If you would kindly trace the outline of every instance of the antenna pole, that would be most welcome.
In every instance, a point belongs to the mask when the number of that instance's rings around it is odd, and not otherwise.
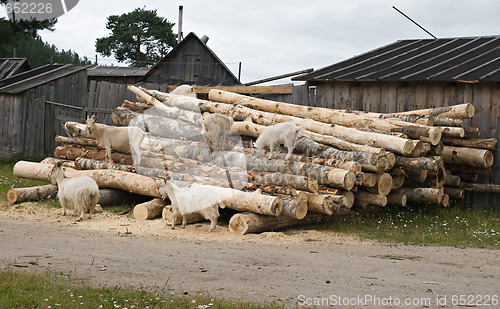
[[[423,27],[420,25],[415,21],[398,9],[394,6],[391,7],[408,19],[424,31],[435,39],[437,39],[437,37],[435,36]]]

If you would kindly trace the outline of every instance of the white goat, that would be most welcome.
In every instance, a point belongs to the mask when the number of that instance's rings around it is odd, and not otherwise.
[[[146,134],[144,131],[137,127],[132,126],[126,127],[119,127],[109,126],[102,124],[97,124],[95,114],[90,118],[87,117],[86,124],[98,142],[99,147],[106,149],[106,162],[112,162],[111,157],[111,149],[121,152],[132,152],[135,167],[139,165],[141,161],[141,157],[140,146]]]
[[[58,188],[58,198],[63,209],[62,216],[66,215],[66,208],[71,206],[74,210],[74,214],[80,217],[75,221],[79,221],[83,220],[83,215],[87,210],[89,213],[89,219],[92,218],[99,196],[99,189],[97,183],[91,178],[87,176],[83,176],[72,178],[66,178],[62,167],[63,161],[57,162],[49,173],[49,177],[53,184],[57,184]]]
[[[287,160],[289,159],[295,147],[297,140],[297,132],[304,129],[290,122],[284,122],[266,128],[260,135],[256,140],[255,144],[259,153],[262,153],[263,148],[267,146],[270,148],[270,153],[269,158],[272,159],[274,149],[282,144],[284,144],[288,150],[288,155],[284,158]]]
[[[186,219],[185,215],[190,213],[199,212],[203,217],[211,222],[209,232],[213,231],[216,227],[219,215],[218,207],[225,208],[218,195],[211,189],[201,185],[193,188],[180,188],[172,182],[163,179],[157,182],[158,191],[163,199],[169,198],[172,204],[172,210],[173,208],[171,228],[174,229],[178,213],[183,217],[182,228],[184,228],[186,224]]]
[[[192,97],[197,98],[197,96],[195,90],[194,91],[195,86],[185,85],[181,85],[177,87],[172,91],[171,90],[170,94],[182,95]]]
[[[231,134],[231,128],[233,124],[233,119],[218,113],[208,115],[203,118],[202,125],[202,134],[204,138],[205,143],[207,143],[213,151],[218,151],[223,150],[224,142],[227,141],[227,137]]]

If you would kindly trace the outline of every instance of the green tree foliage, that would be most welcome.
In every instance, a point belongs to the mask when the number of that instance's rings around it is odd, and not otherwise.
[[[120,62],[125,62],[135,66],[146,66],[154,64],[167,54],[168,50],[175,44],[175,36],[172,30],[174,23],[170,23],[167,19],[157,16],[156,10],[147,10],[139,8],[127,14],[109,16],[106,26],[111,32],[110,36],[99,38],[96,41],[96,51],[100,54],[108,57],[112,55]]]

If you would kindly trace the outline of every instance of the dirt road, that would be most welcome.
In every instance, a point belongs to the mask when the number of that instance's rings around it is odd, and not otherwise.
[[[72,279],[89,281],[96,284],[130,286],[157,286],[171,289],[177,293],[205,292],[214,296],[259,302],[282,301],[292,308],[297,304],[309,307],[315,304],[346,308],[384,304],[395,308],[444,307],[453,308],[454,295],[473,295],[475,304],[495,295],[500,296],[500,256],[498,250],[384,244],[345,238],[313,231],[280,233],[268,233],[240,237],[227,232],[227,227],[218,227],[214,233],[207,233],[208,225],[196,225],[171,231],[159,219],[147,223],[100,214],[93,219],[74,224],[71,217],[59,217],[60,209],[47,214],[13,211],[0,211],[0,268],[10,267],[41,271],[47,268],[71,274]],[[344,303],[348,306],[335,306]]]

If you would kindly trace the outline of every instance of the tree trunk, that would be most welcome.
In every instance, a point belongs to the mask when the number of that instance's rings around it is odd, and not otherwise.
[[[12,204],[25,202],[30,201],[36,201],[54,197],[57,195],[58,188],[57,185],[49,184],[47,185],[39,186],[23,188],[12,188],[7,191],[7,197],[8,201]]]
[[[296,219],[286,216],[275,217],[271,216],[260,215],[252,213],[237,213],[231,217],[229,224],[230,231],[242,235],[250,233],[257,233],[276,230],[299,225],[304,225],[322,222],[328,217],[323,214],[317,213],[312,213],[307,215],[301,220]]]
[[[346,141],[342,139],[329,135],[324,135],[309,131],[302,131],[298,134],[310,138],[316,142],[332,146],[340,150],[356,152],[368,153],[384,155],[386,151],[382,148],[374,147],[362,144],[358,144]]]
[[[378,118],[367,117],[363,115],[325,108],[304,106],[255,98],[220,90],[212,89],[209,94],[210,100],[224,103],[235,104],[240,104],[245,107],[270,113],[281,114],[308,119],[329,124],[342,125],[342,126],[371,131],[374,129],[386,132],[399,132],[404,133],[413,138],[418,138],[422,136],[430,137],[434,144],[440,141],[441,135],[441,131],[433,127],[418,125],[392,119],[387,120]]]
[[[457,187],[460,185],[461,180],[459,176],[446,173],[444,184],[444,185],[448,186]]]
[[[57,135],[56,134],[55,141],[58,142],[63,143],[66,147],[71,146],[80,146],[88,148],[98,148],[98,145],[97,140],[89,138],[79,137],[72,137],[74,138]]]
[[[320,213],[328,215],[332,215],[334,213],[335,205],[335,204],[330,194],[315,194],[307,193],[307,207],[309,211],[314,212]]]
[[[160,196],[157,190],[155,180],[150,178],[132,173],[122,171],[106,170],[94,170],[82,171],[65,168],[64,170],[67,177],[89,176],[95,180],[100,188],[113,188],[148,196],[158,197]],[[49,181],[49,177],[48,175],[53,166],[53,165],[23,161],[20,161],[15,164],[13,171],[13,175],[19,177],[37,180]]]
[[[135,172],[135,168],[131,165],[127,165],[114,163],[109,163],[107,162],[90,159],[79,157],[75,159],[75,165],[78,169],[87,170],[106,169],[115,170],[119,170],[129,172]]]
[[[166,224],[167,225],[171,227],[173,210],[171,205],[166,205],[162,210],[162,217]],[[200,213],[197,212],[191,213],[185,215],[187,225],[188,224],[192,224],[201,222],[205,219],[204,218]],[[175,225],[179,225],[183,222],[182,216],[177,216],[176,219]]]
[[[466,190],[466,191],[483,192],[500,193],[500,185],[494,184],[486,184],[470,183],[466,183],[464,182],[460,184],[460,188],[462,188]]]
[[[395,193],[399,193],[407,195],[407,201],[417,203],[428,203],[440,205],[443,200],[443,196],[444,194],[443,189],[427,188],[411,188],[403,187],[396,190],[395,189]]]
[[[310,192],[317,192],[318,188],[318,183],[315,179],[310,179],[307,177],[294,175],[290,174],[276,173],[270,173],[249,171],[247,173],[250,180],[254,182],[262,185],[283,186],[288,186],[298,190],[302,190]]]
[[[389,173],[391,176],[393,181],[392,184],[392,190],[398,189],[399,188],[403,186],[406,176],[406,175],[403,169],[401,168],[392,168]]]
[[[455,199],[464,199],[465,194],[464,192],[465,190],[460,188],[450,187],[446,187],[445,185],[444,189],[444,193],[446,193],[450,198]]]
[[[444,117],[434,117],[434,121],[433,125],[436,126],[456,127],[463,127],[463,120],[461,119],[452,118]]]
[[[307,215],[308,209],[307,196],[304,192],[300,192],[296,197],[288,196],[282,196],[283,202],[283,211],[282,215],[285,215],[295,219],[301,220]]]
[[[463,138],[465,134],[465,132],[463,128],[459,127],[438,127],[440,128],[444,131],[442,131],[442,136],[444,137],[459,138]]]
[[[401,167],[405,169],[414,169],[421,170],[423,169],[431,171],[437,171],[439,165],[441,160],[440,158],[424,157],[412,158],[396,155],[396,159],[395,166],[397,167]]]
[[[452,118],[466,119],[471,118],[474,114],[474,106],[469,103],[462,104],[446,107],[441,107],[409,111],[397,113],[395,114],[403,115],[408,114],[423,115],[427,115]]]
[[[376,185],[377,181],[375,174],[369,173],[365,173],[361,172],[356,174],[356,185],[359,186],[368,187],[372,187]]]
[[[376,194],[385,196],[389,194],[392,189],[393,181],[393,180],[392,176],[388,173],[377,173],[379,174],[374,174],[376,182],[376,185],[364,189],[368,191]]]
[[[476,167],[485,168],[492,166],[494,159],[493,155],[490,150],[472,148],[462,147],[444,146],[442,157],[444,162],[448,164],[456,164],[472,166]]]
[[[495,138],[481,139],[477,138],[473,139],[463,139],[448,137],[443,137],[442,141],[445,145],[459,147],[465,147],[472,148],[485,149],[493,151],[495,151],[497,147],[497,139]]]
[[[156,198],[149,201],[142,203],[136,205],[133,210],[133,214],[135,219],[141,221],[147,220],[151,220],[155,218],[161,217],[163,209],[166,205],[165,201],[160,198]]]

